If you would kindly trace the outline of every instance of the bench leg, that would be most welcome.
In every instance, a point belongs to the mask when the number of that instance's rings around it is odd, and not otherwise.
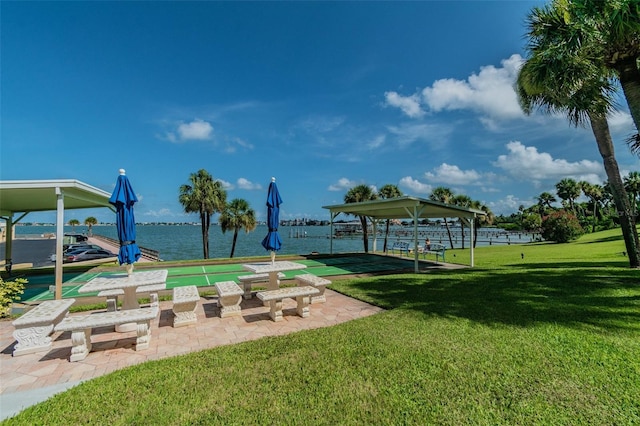
[[[150,293],[150,306],[153,307],[159,307],[159,302],[158,293]]]
[[[283,316],[282,307],[283,302],[281,298],[277,300],[272,300],[267,302],[265,302],[270,304],[270,317],[274,322],[278,322],[283,320]]]
[[[51,340],[50,335],[54,329],[54,324],[46,324],[48,325],[35,326],[17,329],[13,333],[13,337],[19,342],[14,346],[13,356],[18,356],[51,349]]]
[[[310,297],[308,296],[298,296],[297,298],[296,296],[297,306],[297,313],[299,317],[305,318],[309,316],[310,315],[309,308],[309,302]]]
[[[173,307],[174,318],[173,323],[174,328],[188,325],[197,323],[197,317],[195,312],[197,305],[197,301],[192,302],[174,302]]]
[[[218,304],[220,308],[220,317],[223,318],[233,316],[240,316],[241,312],[240,303],[243,295],[229,295],[227,296],[218,296]]]
[[[150,320],[143,321],[137,322],[137,336],[135,349],[136,351],[148,349],[151,338]]]
[[[239,285],[243,287],[244,293],[243,298],[246,300],[248,300],[252,298],[251,286],[251,282],[244,282]]]
[[[108,296],[106,301],[107,307],[107,312],[113,312],[117,311],[117,307],[118,297],[116,296]]]
[[[92,348],[91,339],[91,328],[86,328],[88,329],[73,330],[71,336],[72,346],[71,351],[70,362],[74,362],[79,361],[85,359]]]

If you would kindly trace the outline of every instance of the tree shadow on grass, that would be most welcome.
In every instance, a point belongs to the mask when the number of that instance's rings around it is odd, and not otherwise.
[[[465,318],[482,324],[526,326],[542,323],[553,323],[592,330],[640,332],[640,278],[637,271],[593,268],[572,270],[552,269],[530,270],[525,273],[511,270],[459,271],[445,271],[436,273],[397,275],[350,281],[347,285],[353,288],[354,295],[385,308],[411,309],[430,315]]]

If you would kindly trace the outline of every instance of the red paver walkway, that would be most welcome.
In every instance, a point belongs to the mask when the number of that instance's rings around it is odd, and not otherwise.
[[[326,303],[310,305],[310,316],[306,318],[297,317],[295,309],[296,301],[285,298],[283,305],[284,319],[276,323],[269,318],[269,308],[262,306],[262,302],[256,298],[242,301],[242,317],[219,318],[217,297],[201,297],[196,311],[198,319],[197,324],[178,328],[172,328],[173,317],[171,300],[160,302],[161,314],[151,323],[152,335],[149,349],[137,352],[133,349],[135,344],[135,332],[116,333],[113,326],[94,329],[92,335],[93,348],[85,360],[69,363],[71,348],[70,332],[54,333],[52,347],[49,351],[15,357],[11,356],[15,343],[11,321],[0,321],[0,398],[3,407],[9,406],[10,399],[19,399],[20,409],[51,395],[52,391],[40,398],[30,397],[48,387],[56,388],[55,385],[72,384],[106,374],[124,367],[151,360],[155,360],[223,345],[258,339],[267,336],[282,335],[301,330],[325,327],[378,313],[382,309],[326,289]],[[0,419],[6,417],[6,413],[0,413]],[[88,313],[74,313],[73,315],[85,315]],[[65,388],[58,386],[58,391]]]

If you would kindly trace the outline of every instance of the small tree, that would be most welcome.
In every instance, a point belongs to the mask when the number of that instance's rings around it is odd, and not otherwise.
[[[17,278],[13,281],[4,281],[0,276],[0,318],[8,317],[11,313],[12,302],[20,300],[20,296],[24,291],[24,287],[28,280],[21,278]]]
[[[576,239],[581,236],[584,232],[576,216],[563,210],[562,210],[551,213],[551,214],[542,219],[542,236],[545,240],[558,242],[559,243],[565,243]]]
[[[88,226],[88,235],[91,236],[92,236],[92,226],[97,224],[98,222],[96,218],[94,217],[87,217],[84,222],[85,225]]]
[[[72,231],[75,231],[75,226],[80,225],[80,224],[79,220],[75,219],[70,219],[68,223],[72,228]]]

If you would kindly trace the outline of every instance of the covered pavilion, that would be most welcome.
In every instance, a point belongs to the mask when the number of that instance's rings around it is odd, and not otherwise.
[[[25,217],[29,212],[56,211],[56,234],[55,299],[62,299],[62,273],[63,263],[62,259],[64,228],[64,211],[71,209],[80,209],[104,207],[114,210],[109,201],[111,194],[77,180],[65,179],[63,180],[22,180],[0,181],[0,218],[6,220],[6,234],[5,257],[7,265],[11,265],[13,230],[13,226]]]
[[[462,223],[470,228],[470,266],[474,267],[474,246],[473,242],[474,234],[473,230],[475,218],[479,216],[484,216],[485,212],[475,209],[455,206],[412,196],[404,196],[394,198],[336,205],[322,206],[330,211],[331,217],[331,233],[330,252],[333,253],[333,226],[335,218],[341,213],[358,216],[363,216],[369,219],[373,226],[373,250],[375,254],[377,241],[377,225],[384,219],[411,219],[414,225],[413,236],[414,247],[418,247],[418,223],[420,219],[451,218],[459,218]],[[418,250],[414,250],[414,271],[419,272]]]

